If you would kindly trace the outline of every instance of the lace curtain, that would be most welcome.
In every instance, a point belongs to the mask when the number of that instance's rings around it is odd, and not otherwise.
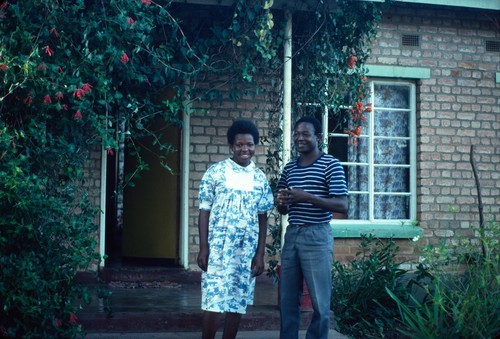
[[[409,93],[409,87],[404,85],[374,84],[373,112],[368,115],[363,127],[363,136],[359,138],[357,146],[350,142],[348,146],[348,162],[355,165],[348,166],[348,183],[350,195],[349,219],[370,220],[370,203],[369,185],[373,186],[372,204],[373,210],[373,219],[409,219],[409,175],[410,171],[409,124],[410,120]],[[372,160],[370,164],[370,149],[372,149]],[[370,182],[370,172],[374,180]]]

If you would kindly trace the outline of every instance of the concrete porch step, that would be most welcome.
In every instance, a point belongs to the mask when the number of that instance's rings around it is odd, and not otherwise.
[[[132,332],[193,331],[200,331],[202,318],[201,303],[201,272],[164,268],[127,268],[111,269],[107,268],[101,271],[97,280],[87,279],[81,279],[91,291],[92,301],[90,305],[85,306],[77,315],[84,329],[89,333],[104,332]],[[252,330],[256,329],[269,330],[279,330],[279,313],[277,305],[277,286],[270,277],[262,276],[257,279],[254,306],[248,306],[247,313],[242,319],[240,326],[241,330]]]
[[[91,304],[84,307],[77,315],[85,331],[89,333],[134,333],[193,332],[200,331],[202,319],[201,302],[200,272],[162,268],[125,268],[121,269],[108,269],[101,272],[98,280],[92,279],[83,280],[91,291],[92,299]],[[247,308],[247,313],[241,318],[240,331],[279,331],[280,323],[277,284],[269,277],[263,275],[257,278],[254,305]],[[302,313],[301,329],[306,329],[312,316],[311,310],[306,307]]]
[[[201,328],[202,316],[201,312],[195,313],[177,312],[122,312],[114,314],[110,317],[100,314],[95,314],[83,313],[79,315],[79,320],[85,330],[90,333],[123,332],[184,332],[199,331]],[[279,330],[279,311],[271,307],[259,307],[254,310],[248,310],[248,313],[241,318],[240,331],[270,330]],[[309,321],[311,312],[304,312],[303,323],[305,329]]]

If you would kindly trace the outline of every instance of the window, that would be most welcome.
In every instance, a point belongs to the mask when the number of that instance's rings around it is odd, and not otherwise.
[[[341,114],[333,117],[326,108],[310,105],[304,110],[322,117],[325,138],[324,149],[341,161],[345,170],[349,193],[349,212],[345,220],[335,222],[359,225],[396,225],[409,224],[416,219],[416,139],[415,116],[415,85],[411,82],[383,81],[373,81],[369,83],[371,95],[366,103],[371,102],[372,112],[365,114],[366,118],[362,126],[362,131],[355,144],[344,131],[348,122],[347,109],[343,110]]]

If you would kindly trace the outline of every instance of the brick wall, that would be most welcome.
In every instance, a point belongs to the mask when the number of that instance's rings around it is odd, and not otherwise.
[[[425,232],[425,242],[437,243],[441,239],[447,239],[456,235],[470,235],[471,226],[477,227],[479,223],[477,192],[469,156],[471,145],[475,147],[474,157],[479,174],[486,221],[500,213],[500,84],[495,82],[495,74],[500,71],[500,53],[485,51],[485,40],[500,40],[500,29],[493,24],[491,12],[453,7],[427,7],[407,4],[403,6],[394,6],[384,16],[376,42],[373,47],[369,64],[431,68],[431,77],[418,82],[417,105],[417,151],[418,219]],[[415,34],[420,36],[421,47],[404,47],[401,43],[401,34]]]
[[[418,220],[425,233],[420,245],[427,243],[437,243],[442,239],[449,239],[456,235],[471,235],[471,226],[478,227],[477,192],[470,163],[470,146],[475,145],[475,158],[479,172],[486,218],[497,215],[500,209],[500,156],[499,152],[500,136],[500,85],[495,82],[495,73],[500,71],[500,53],[485,52],[485,39],[500,39],[500,31],[496,29],[485,11],[447,7],[430,7],[406,4],[402,6],[394,6],[385,14],[368,64],[431,68],[431,77],[417,82],[417,150]],[[197,191],[199,180],[209,164],[226,158],[229,154],[225,138],[225,133],[233,117],[248,117],[257,122],[260,131],[265,136],[266,116],[265,108],[269,103],[264,97],[243,99],[236,102],[204,103],[209,111],[205,116],[192,116],[190,204],[190,267],[196,269],[196,256],[198,249],[197,214]],[[335,239],[335,259],[348,262],[356,255],[360,239],[339,239]],[[397,240],[400,261],[415,261],[418,255],[410,240]],[[401,43],[401,34],[415,34],[420,36],[421,47],[404,47]],[[256,162],[263,166],[265,159],[257,155]],[[257,152],[262,155],[265,151],[261,146]]]
[[[85,172],[85,184],[88,189],[89,199],[98,212],[100,211],[101,195],[101,153],[100,148],[98,145],[95,150],[89,154],[89,158],[86,162],[84,166]],[[96,260],[90,264],[89,270],[93,271],[97,271],[99,264]],[[95,251],[98,252],[99,250],[99,236],[98,229],[96,229],[95,239],[96,243]],[[99,226],[100,222],[100,213],[96,213],[94,220],[95,225]]]
[[[471,145],[475,147],[474,156],[478,169],[486,218],[498,216],[500,211],[500,84],[495,81],[495,74],[500,72],[500,52],[485,52],[485,40],[500,40],[500,30],[491,22],[492,13],[487,11],[450,7],[403,4],[404,6],[394,5],[384,16],[377,39],[373,45],[368,65],[379,65],[430,68],[431,74],[430,79],[422,79],[417,82],[417,170],[418,220],[424,231],[424,238],[421,243],[437,243],[457,235],[471,235],[471,227],[477,227],[479,222],[477,192],[471,167],[469,154]],[[198,204],[197,198],[199,181],[208,166],[230,156],[225,134],[233,119],[240,117],[252,119],[257,125],[262,136],[268,136],[269,113],[273,106],[271,91],[257,96],[244,96],[236,100],[229,100],[229,88],[224,85],[224,78],[203,83],[207,88],[216,85],[221,95],[221,101],[196,101],[194,106],[196,113],[191,118],[190,172],[189,193],[189,258],[190,268],[197,269],[196,260],[198,249],[198,232],[197,228]],[[335,256],[337,260],[347,261],[353,258],[358,249],[359,239],[335,239]],[[89,185],[96,190],[92,197],[99,207],[100,169],[100,156],[92,157]],[[417,253],[408,240],[399,240],[400,260],[415,260]],[[401,34],[420,35],[420,47],[402,47]],[[258,166],[264,167],[267,145],[259,145],[254,160]]]
[[[198,226],[198,193],[199,183],[205,171],[214,163],[229,158],[231,154],[227,141],[227,131],[234,119],[243,118],[252,120],[258,128],[261,137],[268,137],[269,112],[272,105],[271,98],[274,97],[269,91],[257,96],[250,95],[244,96],[235,101],[229,99],[230,91],[229,86],[215,80],[211,82],[206,82],[205,87],[217,87],[222,100],[208,101],[202,101],[196,104],[196,114],[190,118],[191,132],[190,161],[189,204],[189,265],[191,269],[198,269],[196,262],[199,247]],[[266,160],[267,145],[259,143],[254,156],[252,160],[263,170],[265,166]],[[270,86],[264,85],[268,90],[272,90]]]

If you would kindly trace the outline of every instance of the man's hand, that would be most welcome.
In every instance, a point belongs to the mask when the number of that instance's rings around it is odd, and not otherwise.
[[[280,189],[277,194],[277,198],[278,206],[285,206],[289,204],[304,202],[306,202],[309,200],[310,194],[302,190],[293,188],[288,188],[286,189]]]
[[[286,206],[287,204],[288,193],[288,189],[281,189],[277,191],[275,199],[276,199],[276,204],[279,206]]]

